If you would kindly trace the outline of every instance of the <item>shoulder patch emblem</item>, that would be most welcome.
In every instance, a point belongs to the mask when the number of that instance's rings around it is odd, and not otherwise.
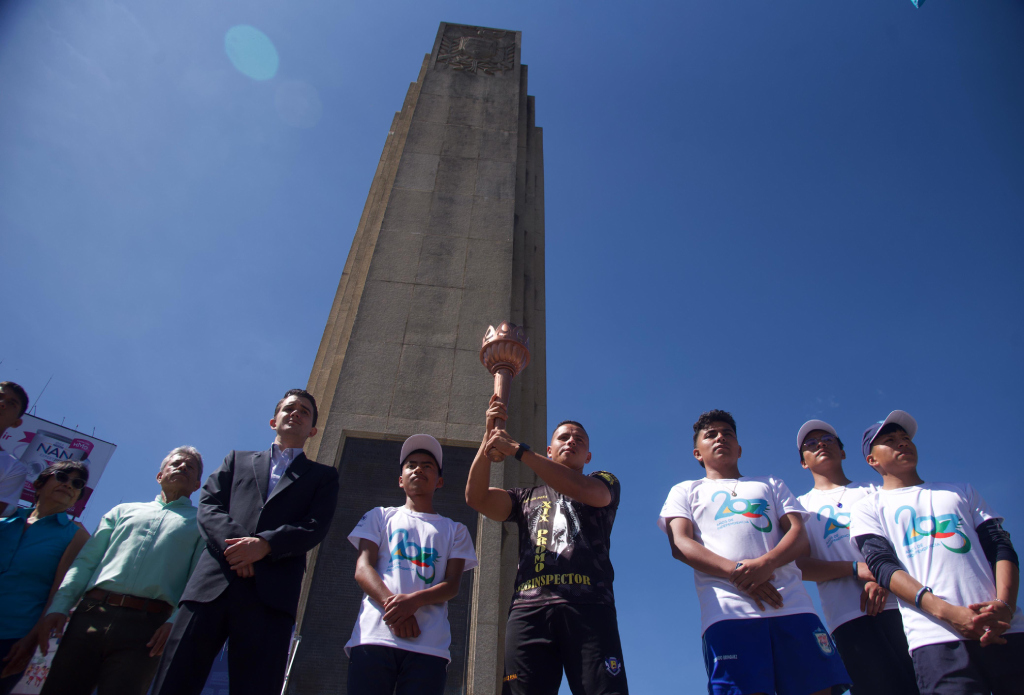
[[[612,485],[618,484],[619,481],[617,479],[614,475],[606,471],[597,471],[593,475],[602,479]]]

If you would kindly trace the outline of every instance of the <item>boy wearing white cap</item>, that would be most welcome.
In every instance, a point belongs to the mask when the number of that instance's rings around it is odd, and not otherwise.
[[[443,486],[443,454],[440,444],[431,435],[419,434],[407,438],[400,453],[401,472],[398,485],[407,495],[404,507],[377,507],[365,513],[348,538],[359,552],[354,578],[365,593],[352,635],[344,650],[349,656],[348,692],[363,695],[443,695],[451,641],[447,602],[458,594],[462,573],[478,565],[469,530],[462,524],[433,512],[433,494]]]
[[[860,501],[852,513],[851,532],[878,582],[897,595],[921,695],[1019,695],[1024,679],[1024,615],[1016,604],[1019,580],[1018,558],[998,516],[969,484],[925,483],[917,473],[918,455],[913,441],[918,423],[905,411],[893,411],[886,419],[870,426],[862,437],[862,451],[868,463],[883,476],[883,487]]]
[[[796,560],[804,580],[817,582],[825,620],[853,682],[851,688],[852,695],[914,695],[918,693],[913,664],[911,660],[896,599],[876,582],[860,552],[852,541],[849,529],[852,507],[862,498],[874,491],[873,484],[851,482],[845,474],[842,463],[846,456],[842,442],[832,425],[820,420],[809,420],[798,430],[797,443],[802,467],[810,471],[814,479],[814,487],[797,499],[809,513],[804,521],[812,553]]]

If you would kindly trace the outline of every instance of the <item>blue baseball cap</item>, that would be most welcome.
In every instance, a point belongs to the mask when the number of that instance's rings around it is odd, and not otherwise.
[[[882,428],[889,424],[896,424],[903,428],[911,439],[916,435],[917,427],[916,420],[907,412],[900,410],[894,410],[888,415],[886,419],[873,424],[865,430],[862,439],[862,453],[866,459],[870,455],[873,442]]]

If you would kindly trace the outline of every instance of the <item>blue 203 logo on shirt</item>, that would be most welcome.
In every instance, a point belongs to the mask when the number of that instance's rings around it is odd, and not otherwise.
[[[408,563],[419,579],[428,584],[432,583],[436,577],[435,567],[437,560],[441,557],[434,548],[423,548],[414,542],[408,540],[409,530],[400,527],[391,533],[388,540],[393,544],[389,569],[398,561],[400,569],[402,560]]]
[[[897,524],[905,511],[909,512],[910,523],[905,533],[903,545],[909,547],[907,556],[912,557],[925,547],[931,547],[937,538],[945,549],[957,554],[967,554],[971,549],[971,541],[961,529],[963,521],[955,514],[948,514],[936,516],[918,515],[913,507],[906,505],[899,508],[894,515]],[[948,545],[945,539],[952,539]]]
[[[837,509],[830,505],[823,505],[816,514],[818,522],[825,518],[823,538],[826,543],[826,547],[830,547],[836,541],[849,538],[849,533],[848,531],[851,520],[851,514],[847,512],[836,513]]]
[[[712,503],[721,495],[724,499],[715,516],[715,520],[727,519],[727,522],[718,524],[718,528],[720,528],[742,522],[745,517],[752,526],[759,531],[767,533],[773,529],[771,518],[765,515],[770,508],[766,499],[748,499],[737,497],[730,497],[726,491],[719,491],[711,496]],[[757,521],[763,519],[764,525],[758,525]]]

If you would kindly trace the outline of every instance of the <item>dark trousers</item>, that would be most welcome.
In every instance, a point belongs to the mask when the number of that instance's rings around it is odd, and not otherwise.
[[[160,658],[149,656],[151,648],[146,646],[156,632],[167,620],[169,613],[152,613],[130,608],[111,606],[86,598],[80,604],[67,626],[40,695],[89,695],[97,688],[99,695],[145,695],[154,677]]]
[[[182,602],[156,676],[153,695],[199,695],[203,689],[211,667],[225,641],[229,639],[228,668],[231,695],[279,695],[283,684],[294,617],[265,605],[260,599],[252,579],[236,579],[217,599],[208,603]]]
[[[412,652],[392,647],[377,645],[359,645],[351,649],[347,691],[349,695],[443,695],[446,682],[448,661],[442,657]]]
[[[506,632],[503,695],[558,695],[563,669],[571,691],[575,695],[629,695],[614,606],[595,604],[571,604],[565,603],[531,607],[513,606],[509,614]]]
[[[1024,692],[1024,633],[1004,634],[1006,644],[994,644],[982,647],[979,641],[959,641],[928,645],[914,650],[912,654],[921,695],[1019,695]]]
[[[842,624],[831,634],[852,681],[851,695],[918,695],[915,673],[899,610],[884,610],[877,616],[863,616]]]
[[[24,674],[24,670],[16,674],[13,674],[0,680],[0,695],[8,695],[20,681]],[[19,640],[17,637],[10,639],[0,639],[0,659],[6,656],[9,651]]]

